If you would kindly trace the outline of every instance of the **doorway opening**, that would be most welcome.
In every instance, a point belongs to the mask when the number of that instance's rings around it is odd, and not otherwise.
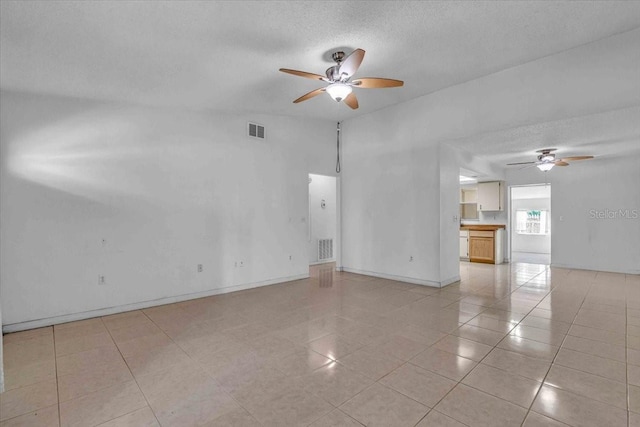
[[[526,263],[551,265],[551,184],[538,184],[536,185],[512,186],[509,193],[510,219],[510,259],[512,263]]]
[[[310,276],[317,277],[334,271],[337,257],[337,251],[338,193],[336,177],[313,174],[309,174],[309,199],[308,242],[308,256],[310,268]]]

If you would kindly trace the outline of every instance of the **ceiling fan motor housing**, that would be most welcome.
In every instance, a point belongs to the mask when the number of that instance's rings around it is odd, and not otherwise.
[[[340,79],[340,75],[339,70],[340,66],[336,64],[336,66],[329,67],[326,71],[326,75],[328,79],[332,82],[339,81]]]
[[[345,53],[342,51],[337,51],[332,54],[332,58],[336,63],[340,64],[344,58],[345,57]]]
[[[346,81],[348,77],[345,75],[343,76],[340,72],[340,66],[346,55],[343,51],[337,51],[332,54],[332,59],[335,61],[337,65],[328,68],[326,71],[327,78],[333,82],[340,81]]]
[[[541,154],[537,157],[540,162],[554,162],[555,160],[555,154],[551,153],[556,150],[556,148],[544,148],[546,149],[541,149],[536,151]]]

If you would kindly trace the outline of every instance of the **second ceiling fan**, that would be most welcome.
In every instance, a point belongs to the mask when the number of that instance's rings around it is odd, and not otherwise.
[[[368,89],[398,87],[403,86],[403,81],[384,78],[374,78],[368,77],[351,80],[361,64],[365,54],[364,49],[357,49],[345,57],[344,51],[339,51],[332,54],[332,58],[337,64],[327,69],[324,76],[317,74],[296,70],[281,68],[280,71],[286,73],[302,77],[323,81],[330,84],[325,87],[316,89],[300,97],[292,102],[298,103],[314,97],[324,92],[328,93],[335,101],[339,102],[344,101],[350,108],[355,109],[359,107],[357,98],[353,90],[354,87]]]
[[[588,160],[594,158],[594,156],[574,156],[558,159],[556,159],[556,155],[552,152],[558,150],[555,148],[548,148],[539,150],[535,152],[540,153],[537,157],[537,161],[520,162],[507,164],[507,166],[526,165],[525,167],[535,166],[542,171],[549,171],[555,166],[567,166],[569,165],[568,161]]]

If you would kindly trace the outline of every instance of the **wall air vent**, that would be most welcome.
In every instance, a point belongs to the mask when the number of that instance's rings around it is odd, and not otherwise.
[[[318,260],[320,261],[333,259],[333,239],[318,239]]]
[[[249,122],[248,125],[247,129],[249,137],[261,139],[265,139],[265,126],[254,123]]]

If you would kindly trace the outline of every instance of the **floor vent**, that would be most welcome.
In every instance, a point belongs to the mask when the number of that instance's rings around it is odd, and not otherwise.
[[[265,139],[265,127],[261,125],[254,123],[249,122],[248,125],[248,136],[251,137],[261,139]]]
[[[318,260],[320,261],[333,259],[333,239],[318,239]]]

